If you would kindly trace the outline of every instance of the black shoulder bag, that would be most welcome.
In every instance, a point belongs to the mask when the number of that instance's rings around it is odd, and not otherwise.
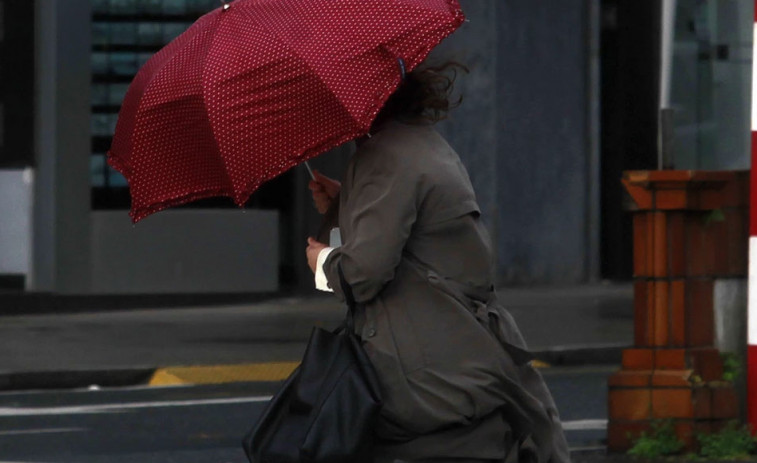
[[[358,338],[354,333],[354,313],[356,306],[352,290],[346,282],[340,266],[337,270],[348,307],[345,323],[332,332],[314,326],[301,364],[289,377],[267,406],[242,443],[250,463],[368,463],[373,461],[373,429],[381,404],[380,388],[375,371]]]

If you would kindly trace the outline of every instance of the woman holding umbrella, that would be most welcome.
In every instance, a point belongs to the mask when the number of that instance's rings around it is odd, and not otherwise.
[[[385,403],[375,432],[378,440],[377,462],[409,461],[452,462],[569,461],[567,446],[554,402],[539,373],[530,364],[531,357],[510,314],[501,305],[493,288],[491,247],[468,175],[458,156],[432,126],[446,115],[453,81],[445,72],[459,67],[452,63],[439,67],[417,68],[408,75],[380,112],[368,136],[361,139],[341,184],[318,174],[310,185],[317,209],[323,214],[338,196],[339,224],[343,244],[335,249],[309,238],[306,255],[319,289],[332,290],[343,299],[337,269],[340,265],[360,307],[356,329],[378,374]]]
[[[384,405],[375,433],[379,441],[376,461],[517,461],[568,462],[567,448],[555,406],[509,313],[502,308],[493,289],[490,245],[469,178],[456,153],[432,127],[447,112],[452,82],[440,68],[416,68],[433,48],[463,24],[464,15],[457,0],[236,0],[208,13],[147,61],[133,80],[123,101],[107,163],[128,178],[131,200],[130,218],[135,222],[164,209],[208,197],[225,196],[241,207],[260,185],[324,151],[369,132],[370,137],[362,137],[341,186],[319,176],[313,185],[315,200],[323,208],[339,194],[339,223],[343,245],[332,249],[311,240],[306,253],[312,269],[341,298],[344,294],[337,275],[340,266],[360,306],[355,327],[380,378]]]

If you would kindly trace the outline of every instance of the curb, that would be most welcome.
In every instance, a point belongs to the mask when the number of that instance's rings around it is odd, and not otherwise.
[[[195,384],[217,384],[239,382],[273,382],[282,381],[299,365],[299,361],[201,366],[184,366],[98,370],[77,370],[34,372],[0,372],[0,392],[32,390],[71,389],[92,387],[165,386],[173,386]],[[608,346],[551,349],[534,352],[539,368],[562,366],[606,365],[620,365],[623,347],[614,345]]]
[[[293,296],[291,292],[281,290],[272,292],[234,293],[192,293],[160,294],[90,295],[65,295],[41,292],[0,292],[0,307],[2,307],[2,316],[65,315],[132,310],[158,309],[165,310],[194,308],[212,305],[253,305]]]
[[[0,373],[0,391],[40,390],[47,389],[62,389],[85,388],[95,385],[103,387],[115,387],[132,386],[146,383],[151,377],[155,370],[147,368],[135,368],[133,369],[101,370],[78,370],[62,371],[28,372]]]
[[[625,344],[611,344],[609,345],[559,347],[538,351],[533,351],[534,356],[539,360],[553,366],[572,366],[595,365],[620,365],[622,360],[622,350],[633,347]]]

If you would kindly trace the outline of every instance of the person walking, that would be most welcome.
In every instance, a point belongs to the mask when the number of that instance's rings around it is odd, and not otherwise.
[[[493,284],[493,259],[491,245],[469,177],[459,157],[433,126],[458,102],[450,102],[457,63],[448,63],[439,67],[423,66],[410,72],[377,116],[368,136],[361,138],[341,183],[317,173],[310,186],[316,207],[323,214],[338,201],[338,223],[342,244],[335,248],[309,237],[306,255],[318,288],[334,292],[342,301],[345,295],[337,273],[340,266],[359,306],[355,328],[378,375],[384,400],[376,429],[376,463],[403,462],[569,462],[569,453],[556,406],[539,372],[531,364],[532,357],[512,317],[499,302]]]

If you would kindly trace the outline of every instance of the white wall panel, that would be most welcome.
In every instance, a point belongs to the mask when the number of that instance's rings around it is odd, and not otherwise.
[[[31,168],[24,170],[0,170],[0,274],[21,274],[25,275],[29,273],[31,254],[31,226],[33,177]]]

